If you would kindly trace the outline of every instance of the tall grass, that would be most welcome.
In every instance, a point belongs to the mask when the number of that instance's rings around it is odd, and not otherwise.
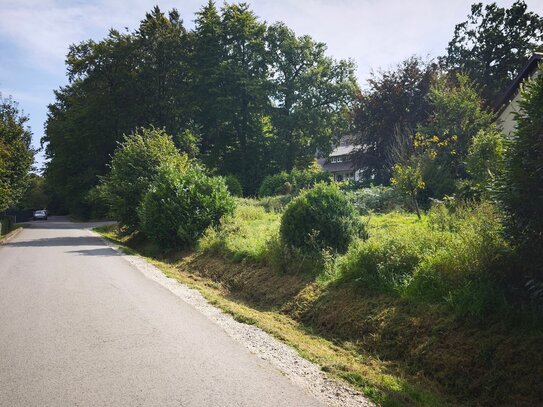
[[[396,226],[369,230],[375,232],[368,241],[355,243],[338,264],[339,280],[357,282],[367,288],[390,292],[409,299],[445,303],[461,314],[481,315],[491,309],[503,305],[502,287],[504,276],[504,265],[509,255],[509,248],[502,235],[501,216],[492,204],[486,203],[461,204],[455,208],[448,208],[442,204],[435,205],[421,222],[400,222]]]
[[[247,261],[289,273],[310,273],[323,282],[352,283],[368,290],[387,293],[411,300],[447,304],[458,314],[479,315],[504,305],[503,293],[504,267],[509,255],[509,248],[502,235],[501,216],[494,206],[486,202],[462,204],[452,207],[437,203],[420,221],[414,215],[400,212],[369,216],[364,219],[368,224],[370,239],[354,241],[345,255],[335,256],[325,250],[320,253],[307,253],[287,247],[282,243],[278,235],[281,213],[267,208],[253,200],[247,200],[236,209],[234,216],[224,220],[220,228],[209,229],[199,243],[199,251],[221,256],[236,262]]]

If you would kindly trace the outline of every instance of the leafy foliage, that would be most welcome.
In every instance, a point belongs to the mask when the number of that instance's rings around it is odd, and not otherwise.
[[[227,175],[224,179],[227,186],[228,190],[232,196],[241,197],[243,196],[243,188],[241,183],[237,177],[233,175]]]
[[[387,186],[372,186],[370,187],[362,188],[346,192],[347,197],[353,204],[361,215],[367,215],[371,213],[386,213],[401,209],[405,207],[405,199],[402,198],[394,188]]]
[[[158,173],[159,167],[164,163],[175,161],[180,172],[184,171],[189,163],[186,156],[179,153],[170,136],[165,131],[152,128],[148,129],[143,128],[126,137],[118,147],[113,156],[110,171],[102,180],[103,188],[101,194],[109,205],[111,216],[130,231],[137,229],[138,221],[136,209]]]
[[[160,167],[158,174],[151,187],[145,196],[138,210],[142,231],[151,239],[166,248],[193,245],[208,227],[219,225],[221,217],[232,214],[235,207],[235,201],[230,195],[222,177],[208,177],[201,168],[194,164],[187,171],[180,171],[177,165],[166,163]]]
[[[118,142],[136,128],[154,126],[170,133],[177,148],[198,159],[219,174],[233,174],[240,180],[246,195],[255,195],[264,177],[283,170],[308,167],[316,150],[329,151],[332,133],[344,128],[348,120],[347,114],[356,86],[352,62],[335,61],[325,55],[326,47],[308,37],[297,37],[284,25],[269,26],[255,15],[247,4],[225,4],[219,11],[211,0],[196,15],[195,28],[187,32],[176,9],[166,14],[157,7],[147,14],[135,32],[112,31],[101,41],[90,40],[71,46],[67,59],[69,84],[55,92],[56,102],[50,105],[45,137],[41,141],[46,147],[46,176],[49,189],[73,212],[83,216],[91,210],[85,203],[88,192],[107,171],[107,166]]]
[[[44,178],[36,174],[30,174],[28,178],[28,183],[24,193],[21,198],[17,206],[22,209],[40,209],[47,208],[48,203],[49,199],[47,192],[45,188],[45,182]]]
[[[34,158],[34,152],[31,147],[31,132],[25,125],[29,118],[20,113],[17,104],[11,99],[3,99],[0,93],[0,212],[2,212],[18,203],[27,188],[28,178]]]
[[[357,152],[355,158],[363,169],[363,176],[379,184],[388,184],[390,179],[393,165],[397,162],[391,154],[391,149],[395,141],[395,133],[412,131],[427,118],[429,107],[428,93],[435,79],[437,69],[436,65],[427,63],[419,58],[413,57],[404,61],[392,70],[379,72],[371,77],[368,81],[369,89],[361,94],[355,110],[355,126],[359,136],[356,144],[365,147]]]
[[[514,78],[533,52],[543,45],[543,18],[532,12],[527,12],[527,4],[523,1],[517,0],[508,8],[499,7],[495,2],[483,6],[483,3],[476,3],[471,6],[471,12],[466,21],[456,25],[453,38],[449,43],[447,50],[447,55],[442,59],[449,69],[465,73],[482,88],[482,94],[488,105],[492,105],[497,102],[497,98],[507,87],[510,81]]]
[[[419,220],[421,217],[418,201],[418,192],[426,187],[423,179],[421,170],[418,164],[396,164],[393,168],[393,177],[391,180],[392,184],[402,193],[406,195],[411,201],[416,210]]]
[[[331,250],[342,253],[346,251],[349,245],[355,238],[364,236],[364,225],[360,222],[357,211],[337,185],[320,183],[312,189],[306,190],[288,205],[282,218],[280,231],[283,241],[289,246],[312,251],[319,250]]]
[[[346,255],[339,259],[338,266],[341,281],[351,281],[370,289],[388,292],[414,299],[447,304],[458,313],[479,316],[496,311],[496,307],[503,306],[504,296],[505,269],[510,249],[504,238],[501,214],[494,205],[487,202],[473,204],[462,204],[450,207],[440,202],[434,205],[426,222],[407,222],[408,218],[400,214],[390,214],[374,221],[390,222],[378,225],[369,224],[371,238],[366,241],[360,241],[351,246]]]
[[[516,118],[517,124],[517,130],[513,135],[505,156],[505,171],[499,191],[500,199],[508,216],[508,231],[514,242],[519,248],[524,268],[541,281],[543,280],[543,262],[541,254],[543,250],[543,136],[543,75],[538,75],[526,83],[521,94],[520,111]]]
[[[259,196],[262,197],[278,195],[285,195],[305,188],[309,188],[319,182],[331,182],[333,178],[332,174],[322,171],[318,168],[312,167],[312,168],[305,170],[294,169],[289,173],[285,171],[265,177],[259,189]]]
[[[470,182],[477,195],[488,195],[497,179],[502,175],[505,169],[505,158],[507,142],[504,135],[492,127],[487,130],[480,130],[473,138],[469,147],[466,159],[466,169],[471,178]]]
[[[494,116],[484,108],[482,101],[473,85],[466,75],[456,75],[456,78],[444,77],[439,78],[429,92],[428,96],[431,112],[427,120],[419,125],[414,141],[415,151],[420,155],[419,159],[423,178],[426,184],[426,197],[441,198],[446,195],[453,195],[456,191],[456,180],[468,178],[465,166],[468,150],[472,140],[479,131],[487,131],[491,126]]]
[[[186,62],[188,50],[188,34],[183,27],[179,14],[173,9],[167,17],[156,6],[141,22],[138,30],[132,33],[111,30],[106,38],[98,42],[90,40],[71,46],[66,60],[69,84],[55,91],[56,102],[50,105],[45,134],[42,139],[47,159],[45,174],[49,188],[73,213],[86,218],[91,208],[84,204],[88,190],[99,182],[99,177],[105,174],[112,155],[120,141],[138,127],[150,127],[163,128],[177,140],[188,127],[191,104],[187,102],[190,95],[186,87],[188,79]]]
[[[349,125],[348,110],[353,106],[354,96],[358,89],[354,75],[354,64],[349,61],[335,61],[325,55],[326,49],[325,44],[316,42],[308,36],[296,37],[293,31],[281,22],[268,27],[266,38],[270,62],[270,79],[272,103],[271,121],[273,129],[274,142],[272,156],[280,168],[290,172],[295,167],[305,167],[310,164],[318,148],[323,154],[330,151],[332,137],[347,130]]]

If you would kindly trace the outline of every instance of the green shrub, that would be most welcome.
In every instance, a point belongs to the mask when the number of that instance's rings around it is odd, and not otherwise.
[[[333,181],[333,176],[331,173],[323,171],[318,167],[311,167],[311,168],[303,170],[296,169],[292,170],[291,175],[295,182],[295,186],[297,190],[309,188],[320,182],[329,183]]]
[[[405,206],[405,199],[393,188],[385,186],[372,186],[367,188],[362,188],[357,190],[346,192],[348,198],[353,204],[361,215],[366,215],[370,213],[385,213],[400,209]]]
[[[238,197],[242,197],[243,195],[243,189],[242,185],[240,181],[236,176],[232,175],[228,175],[224,177],[224,180],[228,190],[232,196]]]
[[[264,197],[277,195],[281,195],[283,190],[285,189],[285,184],[292,184],[294,181],[293,177],[287,172],[284,171],[273,175],[266,176],[263,181],[259,189],[259,196]]]
[[[348,200],[345,194],[335,184],[329,185],[320,183],[313,188],[305,191],[288,205],[283,216],[280,229],[281,237],[286,244],[293,247],[306,250],[317,251],[329,249],[341,253],[346,251],[350,243],[357,237],[364,236],[365,229],[354,206]]]
[[[519,256],[522,260],[522,270],[516,270],[516,275],[525,279],[524,284],[534,279],[543,284],[543,142],[543,75],[534,75],[533,79],[527,81],[521,92],[520,111],[516,117],[517,127],[511,138],[510,143],[505,155],[505,169],[503,179],[500,180],[499,197],[502,205],[507,215],[506,220],[508,235],[515,245]]]
[[[379,291],[391,292],[414,300],[446,304],[460,314],[482,315],[504,304],[504,271],[510,257],[510,249],[502,234],[501,215],[494,205],[488,202],[474,203],[456,203],[452,202],[435,202],[427,218],[413,222],[405,215],[393,214],[371,219],[369,224],[371,236],[367,241],[359,241],[352,245],[347,253],[338,260],[338,278],[342,281],[354,281],[364,287]]]
[[[497,178],[503,174],[504,168],[504,158],[506,147],[506,140],[504,135],[493,127],[487,130],[482,130],[477,133],[471,141],[466,159],[466,169],[471,178],[471,182],[474,194],[479,196],[488,192]]]
[[[112,217],[129,231],[138,230],[138,221],[137,208],[158,172],[159,165],[173,160],[177,162],[180,170],[187,167],[188,159],[186,155],[181,155],[175,146],[170,136],[160,129],[147,129],[143,128],[135,131],[132,135],[125,137],[124,141],[120,143],[112,158],[110,173],[103,178],[101,187],[98,195],[107,202]]]
[[[166,247],[193,245],[209,226],[217,226],[222,216],[232,214],[235,207],[235,201],[229,193],[222,177],[208,177],[202,169],[194,165],[186,171],[179,171],[178,166],[167,164],[160,167],[157,177],[146,194],[138,211],[143,232],[152,240]]]
[[[334,179],[330,173],[311,168],[304,170],[294,169],[289,173],[285,171],[272,175],[266,176],[261,185],[259,191],[259,196],[263,197],[279,195],[285,195],[302,189],[309,188],[319,182],[330,182]]]

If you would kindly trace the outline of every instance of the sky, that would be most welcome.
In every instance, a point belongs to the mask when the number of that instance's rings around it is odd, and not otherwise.
[[[3,97],[11,96],[30,119],[34,147],[39,147],[47,114],[47,105],[54,101],[54,90],[67,83],[64,61],[69,45],[89,39],[100,40],[106,36],[110,28],[134,30],[147,12],[157,5],[165,12],[175,7],[182,15],[186,28],[193,28],[194,13],[208,0],[0,0],[0,92]],[[455,25],[466,20],[473,0],[254,0],[249,2],[254,12],[263,20],[268,22],[283,21],[299,35],[309,34],[316,40],[327,44],[329,55],[337,59],[351,58],[356,64],[358,81],[363,87],[371,72],[388,68],[413,55],[434,58],[443,54],[453,35]],[[530,10],[543,16],[543,0],[525,0]],[[500,6],[510,6],[514,0],[496,0]],[[36,158],[38,168],[43,164],[43,153],[39,153]]]

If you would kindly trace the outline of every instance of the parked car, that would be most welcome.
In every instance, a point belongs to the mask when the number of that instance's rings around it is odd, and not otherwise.
[[[33,213],[33,219],[36,220],[47,220],[48,216],[48,214],[46,210],[38,210]]]

